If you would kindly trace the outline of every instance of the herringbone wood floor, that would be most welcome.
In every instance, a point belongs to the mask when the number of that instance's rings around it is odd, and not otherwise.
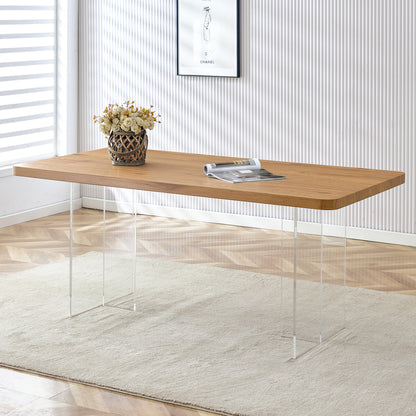
[[[137,221],[137,255],[165,259],[276,274],[290,277],[293,269],[293,235],[289,233],[155,217],[138,216]],[[21,372],[0,368],[0,415],[7,415],[10,411],[14,415],[58,415],[179,416],[210,415],[207,413],[173,406],[72,383],[68,383]],[[352,240],[347,241],[347,285],[412,295],[416,295],[416,248]],[[5,228],[0,230],[0,274],[15,272],[47,263],[60,261],[69,255],[68,213],[64,213]],[[74,254],[80,254],[92,250],[102,250],[102,212],[83,209],[75,212]],[[300,278],[316,280],[320,279],[320,240],[317,236],[299,235],[298,272]],[[128,215],[106,214],[107,250],[125,250],[130,247],[132,232],[132,220]],[[335,238],[324,238],[324,281],[342,284],[344,279],[343,242]]]

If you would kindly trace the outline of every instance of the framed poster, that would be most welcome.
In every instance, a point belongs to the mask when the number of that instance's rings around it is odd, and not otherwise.
[[[177,74],[182,75],[228,77],[239,77],[239,0],[177,0]]]

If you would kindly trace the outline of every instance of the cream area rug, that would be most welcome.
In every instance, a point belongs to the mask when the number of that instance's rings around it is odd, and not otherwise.
[[[0,362],[5,365],[127,392],[142,396],[226,414],[256,416],[391,415],[412,416],[416,415],[416,297],[355,289],[347,289],[347,330],[295,362],[289,360],[291,343],[279,337],[276,305],[282,285],[281,279],[271,276],[204,266],[152,260],[138,260],[137,312],[111,307],[100,307],[73,318],[68,319],[67,278],[67,262],[42,266],[31,270],[2,276],[0,280]],[[94,264],[100,263],[100,255],[91,253],[77,258],[75,266],[85,272],[79,279],[85,286],[84,294],[87,298],[94,285],[88,283],[94,276]],[[313,292],[313,283],[299,282],[300,304],[307,309],[309,292]]]

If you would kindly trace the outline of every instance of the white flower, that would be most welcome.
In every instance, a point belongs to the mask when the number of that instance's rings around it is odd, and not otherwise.
[[[129,118],[125,118],[121,125],[122,130],[126,131],[127,132],[131,130],[132,124],[132,120]]]
[[[99,127],[101,132],[105,134],[106,135],[108,135],[110,133],[110,129],[105,126],[107,125],[101,124]]]
[[[118,118],[114,118],[112,122],[111,129],[111,130],[115,131],[119,131],[120,129],[120,123]]]
[[[141,108],[135,106],[134,101],[127,101],[122,105],[114,104],[110,104],[106,107],[101,116],[94,116],[94,122],[98,124],[101,132],[108,136],[113,131],[117,132],[122,131],[129,132],[131,131],[138,135],[143,129],[154,129],[154,124],[159,116],[155,116],[152,105],[150,108],[140,107]]]

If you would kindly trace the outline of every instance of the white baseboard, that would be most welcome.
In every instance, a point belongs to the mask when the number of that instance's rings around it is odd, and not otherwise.
[[[195,210],[191,209],[166,207],[146,204],[138,204],[136,208],[138,213],[145,215],[156,216],[221,224],[243,226],[247,227],[289,231],[293,231],[293,221],[249,216],[244,215]],[[416,247],[416,235],[414,234],[384,231],[353,227],[347,227],[346,232],[347,238],[361,240]],[[298,222],[298,233],[319,235],[321,231],[321,225],[316,223]],[[110,201],[106,201],[106,209],[115,212],[131,212],[131,205]],[[103,201],[98,199],[82,197],[82,207],[103,210]],[[324,225],[324,234],[328,236],[344,236],[344,227],[335,225]]]
[[[244,215],[195,210],[191,209],[166,207],[138,203],[137,212],[144,215],[156,216],[230,225],[277,230],[293,231],[293,221],[249,216]],[[414,234],[384,231],[352,227],[347,227],[346,234],[347,238],[361,240],[416,247],[416,235]],[[0,217],[0,228],[9,226],[55,214],[69,210],[69,200],[49,205],[38,208]],[[85,197],[74,200],[74,210],[82,207],[103,210],[103,200]],[[298,232],[308,234],[320,235],[320,224],[303,222],[298,222]],[[324,225],[324,234],[330,236],[342,236],[344,232],[344,227],[333,225]],[[129,206],[111,201],[106,201],[106,209],[115,212],[129,212]]]
[[[41,207],[34,209],[28,210],[5,216],[0,217],[0,228],[1,228],[21,223],[28,221],[37,219],[59,213],[64,212],[70,209],[69,200]],[[81,202],[83,201],[79,198],[74,200],[74,209],[78,209],[82,206]]]

